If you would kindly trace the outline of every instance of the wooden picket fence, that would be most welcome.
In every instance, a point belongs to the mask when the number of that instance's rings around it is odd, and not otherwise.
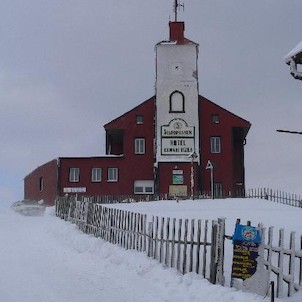
[[[265,258],[264,262],[270,274],[271,278],[276,284],[276,297],[283,297],[284,295],[291,296],[295,293],[294,292],[302,289],[302,236],[296,236],[295,232],[290,232],[288,242],[286,242],[284,229],[280,229],[278,232],[274,232],[274,227],[270,226],[266,234],[264,231],[264,236],[268,238],[266,243],[264,239]],[[246,190],[246,198],[259,198],[295,207],[302,208],[302,197],[299,195],[286,192],[279,190],[275,190],[267,188],[259,188]]]
[[[148,221],[146,215],[107,207],[103,205],[67,197],[60,197],[56,199],[56,215],[61,218],[76,224],[84,232],[101,238],[111,243],[116,244],[126,249],[131,249],[146,253],[147,256],[157,260],[162,263],[171,268],[175,268],[183,274],[190,272],[194,272],[200,274],[214,284],[224,284],[223,270],[224,254],[225,222],[222,218],[212,222],[210,227],[208,221],[169,218],[153,216],[151,221]]]
[[[233,237],[225,234],[225,220],[221,219],[214,220],[211,224],[207,220],[181,219],[153,216],[149,221],[146,215],[112,208],[101,204],[89,201],[82,197],[80,201],[73,197],[58,197],[56,201],[56,216],[76,224],[83,232],[90,234],[127,249],[131,249],[143,252],[148,256],[159,261],[168,267],[175,268],[181,273],[194,272],[201,275],[214,284],[224,284],[224,241]],[[275,233],[272,226],[267,229],[263,228],[264,263],[270,275],[270,280],[276,282],[276,297],[292,296],[294,292],[302,289],[302,236],[298,237],[292,231],[288,237],[284,235],[284,228]],[[253,196],[270,200],[274,196],[279,198],[276,202],[285,203],[285,199],[281,199],[279,195],[272,194],[270,198],[266,198],[263,190]],[[289,205],[295,206],[294,199],[287,198]]]
[[[275,202],[284,204],[296,207],[302,207],[302,196],[286,192],[280,190],[276,190],[268,188],[251,188],[244,190],[229,191],[227,192],[223,191],[215,192],[214,197],[216,199],[231,198],[257,198],[269,200]],[[142,194],[140,195],[134,194],[130,195],[103,195],[89,196],[81,195],[77,197],[87,201],[94,203],[107,204],[122,203],[141,202],[158,201],[159,200],[176,199],[177,197],[170,196],[167,194],[159,194],[161,195],[153,194],[154,195],[146,194]],[[193,198],[196,199],[212,199],[211,191],[201,191],[199,192],[195,192]],[[179,197],[177,198],[181,199],[192,199],[191,195]],[[73,198],[77,198],[75,194]]]
[[[302,236],[298,237],[296,236],[295,232],[290,232],[288,241],[286,243],[284,229],[281,229],[274,235],[274,227],[269,227],[263,238],[265,252],[264,259],[264,263],[268,270],[272,281],[275,281],[276,285],[276,296],[281,298],[285,296],[292,296],[294,292],[302,289]],[[265,239],[267,236],[267,242]]]
[[[246,198],[257,198],[264,199],[283,204],[296,207],[302,207],[302,197],[299,195],[286,192],[279,190],[275,190],[267,188],[258,188],[254,189],[250,189],[246,190],[245,195]]]

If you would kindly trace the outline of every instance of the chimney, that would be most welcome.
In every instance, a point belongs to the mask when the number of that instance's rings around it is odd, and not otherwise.
[[[170,33],[170,41],[177,41],[177,44],[183,44],[184,42],[184,33],[185,27],[184,22],[171,22],[169,23]]]

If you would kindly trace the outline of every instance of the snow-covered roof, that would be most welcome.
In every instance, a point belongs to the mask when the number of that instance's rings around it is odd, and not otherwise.
[[[295,79],[302,80],[302,70],[301,72],[298,68],[298,65],[302,65],[302,41],[298,43],[296,47],[289,52],[285,57],[285,63],[289,65],[290,67],[290,73]]]
[[[292,58],[299,54],[302,54],[302,41],[298,43],[296,47],[291,50],[285,57],[285,59],[284,57],[286,63],[289,64],[291,59]]]

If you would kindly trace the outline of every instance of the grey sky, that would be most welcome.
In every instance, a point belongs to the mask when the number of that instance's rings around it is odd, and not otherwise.
[[[171,0],[154,0],[150,1],[128,0],[1,0],[0,5],[0,139],[0,200],[16,201],[23,197],[23,177],[38,166],[58,156],[90,156],[104,154],[104,133],[102,125],[129,110],[154,94],[155,66],[154,44],[168,38],[168,21],[173,17]],[[302,194],[301,162],[302,136],[278,133],[274,130],[279,128],[301,131],[302,102],[302,83],[292,78],[282,58],[302,39],[301,30],[302,0],[185,0],[185,11],[178,14],[186,24],[186,37],[200,44],[199,61],[200,94],[251,122],[252,126],[247,138],[246,153],[246,175],[247,187],[269,187]]]

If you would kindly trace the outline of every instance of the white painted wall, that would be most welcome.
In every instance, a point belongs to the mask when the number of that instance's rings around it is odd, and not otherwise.
[[[199,160],[199,127],[198,104],[198,72],[197,68],[198,50],[198,45],[194,43],[180,45],[173,43],[162,42],[156,45],[156,127],[156,158],[157,162],[168,162],[173,161],[184,162],[191,161],[188,158],[189,153],[181,155],[161,155],[161,126],[167,126],[174,119],[183,119],[189,127],[193,126],[195,131],[195,139],[194,148]],[[169,113],[170,95],[176,90],[183,93],[185,100],[185,113]]]

